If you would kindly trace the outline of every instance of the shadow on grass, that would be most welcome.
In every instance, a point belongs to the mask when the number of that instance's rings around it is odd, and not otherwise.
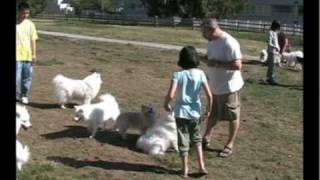
[[[59,105],[57,104],[39,103],[40,102],[29,102],[27,105],[31,107],[42,109],[54,109],[59,108]]]
[[[128,147],[128,149],[134,151],[142,153],[142,151],[136,148],[136,142],[140,135],[136,134],[127,134],[127,139],[122,141],[121,137],[118,132],[116,132],[105,130],[98,130],[98,131],[95,136],[94,139],[101,143],[107,143],[111,145],[122,147]],[[64,127],[68,128],[61,131],[46,134],[42,134],[41,136],[46,138],[47,139],[52,139],[73,138],[89,138],[90,134],[86,127],[82,126],[64,126]]]
[[[66,157],[50,156],[52,157],[47,157],[48,160],[51,160],[62,163],[68,166],[75,168],[80,168],[88,166],[96,167],[109,170],[131,171],[136,172],[149,172],[159,174],[177,174],[177,171],[168,169],[161,166],[142,164],[134,163],[120,162],[116,162],[97,160],[77,160],[72,158]]]
[[[258,60],[242,60],[242,64],[257,65],[267,66],[266,65],[266,63],[264,62],[262,62]]]
[[[287,84],[279,83],[276,85],[272,85],[267,82],[263,80],[259,80],[259,84],[272,86],[287,87],[290,89],[301,90],[303,90],[303,85],[297,85]]]
[[[60,105],[58,104],[50,104],[46,103],[34,102],[29,102],[27,105],[31,107],[42,109],[60,109]],[[74,107],[74,106],[78,104],[70,103],[70,104],[66,104],[65,106],[66,108],[70,108],[70,109]]]
[[[45,134],[40,135],[48,139],[52,139],[69,138],[87,138],[89,137],[89,133],[86,127],[80,126],[64,126],[64,127],[68,128],[61,131]]]

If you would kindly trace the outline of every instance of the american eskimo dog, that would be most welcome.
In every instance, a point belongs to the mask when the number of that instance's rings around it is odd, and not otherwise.
[[[164,154],[169,147],[173,147],[177,152],[178,150],[178,146],[177,129],[175,120],[173,112],[166,112],[162,114],[161,114],[159,119],[157,119],[157,120],[153,127],[148,130],[147,131],[144,135],[140,136],[136,144],[137,148],[144,150],[142,151],[151,155],[160,155]]]
[[[142,105],[141,108],[141,112],[125,112],[121,114],[120,115],[117,119],[116,123],[113,129],[119,132],[123,140],[127,138],[126,131],[130,128],[140,129],[141,134],[145,133],[147,129],[154,125],[156,113],[155,109],[151,106]]]
[[[99,126],[101,126],[108,121],[116,121],[120,113],[119,107],[117,102],[115,98],[110,94],[104,94],[99,97],[100,101],[99,103],[91,104],[87,104],[73,107],[75,108],[75,115],[74,120],[76,121],[83,120],[88,122],[88,129],[91,133],[90,138],[93,138],[95,135]]]
[[[58,102],[61,108],[65,109],[65,105],[66,103],[75,102],[79,102],[83,104],[90,104],[92,99],[94,99],[97,95],[100,89],[102,82],[100,73],[94,72],[93,73],[89,75],[82,80],[70,79],[60,74],[56,75],[52,81],[52,82],[54,86],[55,94],[58,100]]]

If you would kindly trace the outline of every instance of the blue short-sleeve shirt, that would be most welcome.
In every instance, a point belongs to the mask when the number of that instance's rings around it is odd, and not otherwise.
[[[187,70],[183,70],[178,72],[174,72],[172,80],[176,82],[177,82],[177,96],[175,105],[174,109],[175,115],[176,118],[195,119],[201,118],[200,117],[201,110],[201,106],[200,93],[202,88],[203,83],[207,82],[207,79],[205,74],[202,70],[198,69],[191,69]]]

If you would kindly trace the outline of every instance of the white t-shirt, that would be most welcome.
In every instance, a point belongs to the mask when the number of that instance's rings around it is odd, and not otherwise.
[[[219,95],[226,94],[238,91],[243,87],[244,83],[240,70],[229,70],[222,68],[209,67],[207,74],[209,79],[209,83],[211,90],[214,95]],[[237,40],[227,33],[223,31],[222,37],[216,40],[209,41],[207,45],[207,53],[209,61],[212,59],[224,61],[233,61],[237,59],[242,59],[242,55],[241,53],[240,46]]]

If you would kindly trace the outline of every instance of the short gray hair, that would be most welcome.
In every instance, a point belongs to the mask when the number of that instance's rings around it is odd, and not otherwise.
[[[210,19],[204,19],[201,25],[202,29],[203,30],[212,29],[219,28],[219,25],[217,20],[213,18],[208,18]]]

